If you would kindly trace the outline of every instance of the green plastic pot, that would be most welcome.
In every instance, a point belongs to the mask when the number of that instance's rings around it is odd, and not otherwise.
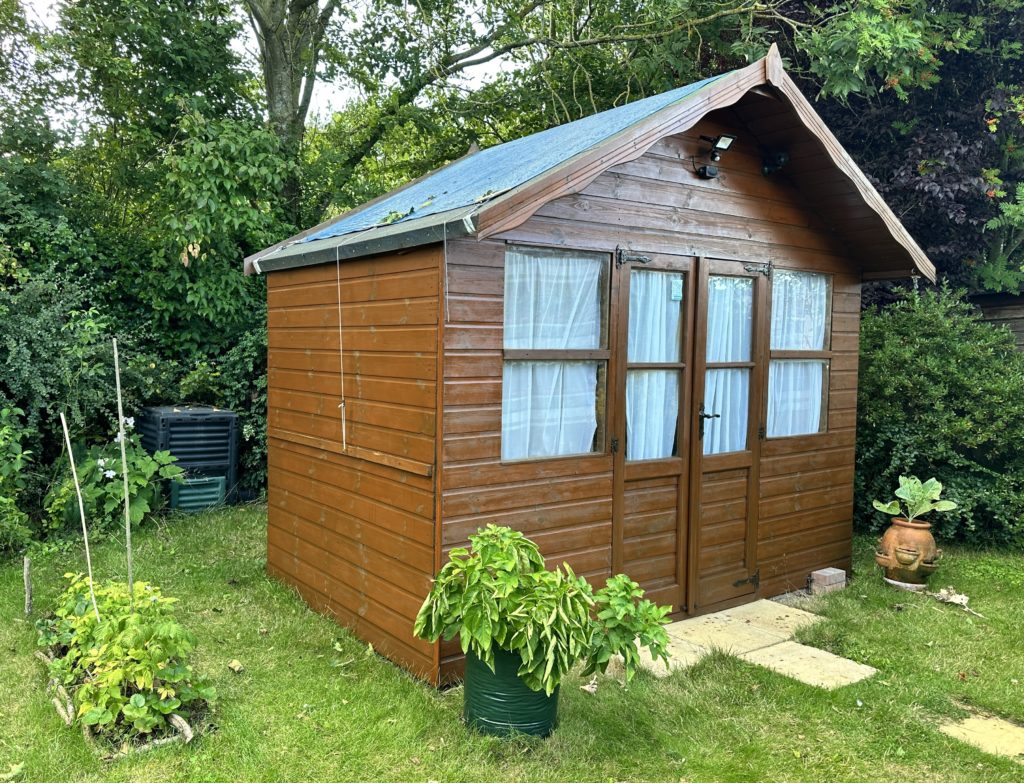
[[[517,674],[522,661],[518,655],[496,648],[494,654],[494,673],[472,652],[467,653],[464,688],[464,721],[470,726],[486,734],[502,736],[518,733],[546,737],[552,732],[556,724],[558,700],[558,688],[549,696],[542,691],[534,691],[527,687]]]

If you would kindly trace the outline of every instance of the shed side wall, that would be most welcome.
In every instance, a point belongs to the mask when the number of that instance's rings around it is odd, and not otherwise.
[[[309,605],[353,629],[380,652],[430,680],[436,677],[436,648],[412,638],[412,622],[433,577],[435,567],[433,465],[435,457],[439,254],[436,246],[401,254],[343,262],[340,267],[348,452],[342,451],[337,267],[329,264],[268,274],[268,572],[296,587]]]

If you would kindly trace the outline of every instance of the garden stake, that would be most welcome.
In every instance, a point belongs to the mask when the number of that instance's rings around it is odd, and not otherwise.
[[[124,498],[125,526],[127,561],[127,575],[130,613],[134,613],[133,559],[132,555],[130,510],[129,495],[129,485],[127,473],[125,421],[120,380],[119,363],[119,357],[116,338],[112,338],[113,347],[118,416],[118,429],[121,455]]]
[[[63,412],[61,412],[60,417],[65,438],[73,480],[76,490],[81,520],[86,561],[88,570],[90,595],[98,624],[101,621],[93,586],[93,575],[84,507],[84,503],[78,478],[67,423]]]
[[[23,557],[23,572],[25,595],[24,614],[29,617],[32,614],[33,606],[32,585],[31,578],[31,564],[29,556]]]

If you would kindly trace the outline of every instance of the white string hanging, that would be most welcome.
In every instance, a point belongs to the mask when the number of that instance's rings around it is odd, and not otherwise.
[[[339,406],[342,442],[342,450],[347,451],[346,403],[345,386],[345,374],[341,291],[340,266],[340,249],[336,245],[336,276],[337,298],[339,362],[340,388],[340,402]]]
[[[448,288],[449,280],[447,244],[447,221],[443,221],[443,251],[444,273],[444,289],[445,323],[451,323]]]

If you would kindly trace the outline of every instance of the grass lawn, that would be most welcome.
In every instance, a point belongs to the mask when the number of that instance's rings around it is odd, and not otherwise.
[[[998,783],[1024,780],[1024,765],[983,754],[936,731],[939,719],[965,715],[964,704],[1024,722],[1024,570],[1021,557],[948,548],[934,587],[950,584],[969,595],[984,620],[926,598],[884,587],[870,559],[871,540],[856,541],[857,578],[849,588],[804,605],[828,618],[797,638],[876,667],[881,673],[866,681],[827,693],[718,653],[662,681],[642,673],[627,690],[606,677],[594,697],[581,691],[576,677],[563,685],[560,726],[549,741],[502,741],[469,734],[460,723],[461,691],[434,692],[375,655],[346,631],[307,610],[289,589],[264,577],[264,510],[249,508],[169,520],[136,535],[136,574],[182,600],[178,616],[199,636],[197,667],[212,678],[220,696],[213,718],[217,728],[186,749],[170,747],[114,762],[98,761],[77,730],[65,729],[45,695],[42,665],[31,656],[36,638],[31,623],[22,619],[21,563],[0,567],[0,777],[13,764],[24,763],[26,782],[133,781],[208,783],[262,781],[384,781],[455,783],[474,781],[704,781],[745,783],[799,781],[980,781]],[[75,550],[34,561],[37,609],[51,605],[65,571],[85,568]],[[96,578],[123,577],[123,552],[110,541],[95,546]],[[245,664],[241,675],[226,668],[233,657]]]

